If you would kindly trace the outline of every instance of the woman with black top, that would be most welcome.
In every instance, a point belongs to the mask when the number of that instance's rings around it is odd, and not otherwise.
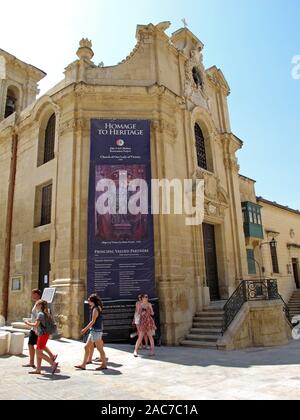
[[[94,294],[89,297],[88,301],[90,308],[90,322],[82,331],[82,335],[85,335],[89,330],[90,332],[87,343],[85,347],[85,354],[83,363],[80,365],[74,367],[77,369],[82,370],[86,370],[86,368],[90,355],[93,350],[95,345],[100,354],[100,357],[102,362],[101,366],[96,370],[103,370],[107,369],[106,355],[104,351],[103,332],[103,304],[100,298],[95,294]]]

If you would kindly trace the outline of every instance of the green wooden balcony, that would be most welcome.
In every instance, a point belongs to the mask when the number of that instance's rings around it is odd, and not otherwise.
[[[253,237],[251,238],[263,239],[264,237],[263,225],[262,224],[261,209],[262,207],[254,203],[248,202],[244,202],[242,205],[244,221],[244,232],[246,238]]]

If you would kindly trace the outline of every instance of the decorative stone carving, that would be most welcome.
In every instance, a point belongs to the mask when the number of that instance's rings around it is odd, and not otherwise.
[[[163,21],[165,22],[160,22],[160,23],[156,25],[156,28],[161,31],[164,32],[171,26],[171,22],[169,21]]]
[[[240,165],[238,164],[238,160],[235,156],[231,156],[229,157],[225,157],[224,160],[224,164],[226,169],[231,170],[235,172],[239,173],[240,169]]]
[[[185,86],[184,95],[196,105],[209,109],[208,102],[208,98],[206,82],[206,74],[203,62],[202,47],[199,43],[190,53],[190,58],[186,61],[185,68]],[[198,80],[198,83],[195,82]]]
[[[162,96],[166,91],[166,87],[161,85],[156,84],[148,88],[148,91],[149,95],[154,96]]]
[[[193,177],[194,180],[200,179],[204,179],[205,197],[205,214],[210,217],[221,218],[225,216],[225,211],[229,206],[229,200],[227,192],[221,186],[221,182],[219,178],[214,174],[204,170],[198,167]]]
[[[216,215],[217,211],[217,207],[214,204],[210,202],[209,204],[208,202],[208,206],[207,209],[210,214],[215,215]]]
[[[87,129],[88,127],[88,123],[86,119],[82,118],[76,118],[60,124],[59,135],[63,135],[64,134],[68,131],[74,131],[82,129]]]
[[[80,42],[80,47],[83,48],[90,48],[91,50],[92,46],[92,42],[89,39],[85,38],[83,38]]]
[[[85,59],[90,61],[93,58],[94,54],[93,50],[92,49],[92,43],[90,40],[86,39],[83,38],[80,42],[80,46],[78,50],[77,51],[77,55],[80,60],[84,60]]]
[[[176,98],[176,102],[180,108],[181,109],[186,109],[186,99],[183,97],[181,97],[177,96]]]

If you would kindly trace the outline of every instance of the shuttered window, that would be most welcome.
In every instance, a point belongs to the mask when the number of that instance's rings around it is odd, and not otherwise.
[[[49,185],[45,187],[43,187],[42,192],[41,213],[41,226],[47,225],[51,223],[51,217],[52,197],[52,184]]]

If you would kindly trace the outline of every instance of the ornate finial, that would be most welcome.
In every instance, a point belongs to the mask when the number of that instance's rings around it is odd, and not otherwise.
[[[77,52],[77,57],[78,55],[79,59],[85,59],[90,60],[93,58],[94,54],[93,50],[92,49],[92,43],[89,39],[85,38],[82,38],[81,42],[80,40],[80,46]]]
[[[189,28],[187,27],[189,26],[185,18],[183,18],[182,21],[184,25],[185,28]]]
[[[82,38],[80,42],[80,47],[83,48],[87,48],[92,49],[92,42],[87,38]]]

